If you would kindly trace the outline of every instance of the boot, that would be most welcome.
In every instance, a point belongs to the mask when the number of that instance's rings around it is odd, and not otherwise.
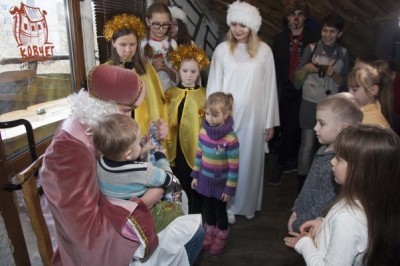
[[[217,228],[214,226],[209,225],[206,223],[204,224],[205,232],[205,236],[203,242],[203,249],[204,251],[208,251],[209,250],[211,246],[214,241],[215,237],[217,233]]]
[[[276,165],[272,174],[269,178],[268,183],[268,184],[272,186],[276,186],[280,185],[282,177],[284,167],[281,165]]]
[[[229,236],[229,229],[225,230],[221,230],[217,228],[217,233],[209,251],[210,254],[212,255],[216,255],[220,254],[223,250],[226,244],[228,236]]]

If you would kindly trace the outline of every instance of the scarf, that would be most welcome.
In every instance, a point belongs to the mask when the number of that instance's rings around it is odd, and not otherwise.
[[[228,116],[224,123],[220,125],[216,126],[210,126],[208,122],[204,119],[203,123],[203,127],[204,127],[209,138],[216,140],[220,139],[225,136],[232,131],[233,131],[233,118],[230,116]]]
[[[296,38],[291,32],[290,39],[290,46],[291,50],[290,57],[290,62],[288,74],[288,79],[290,80],[294,80],[294,74],[297,68],[299,60],[299,54],[301,54],[301,52],[299,52],[299,45],[301,44],[303,36],[303,32]]]

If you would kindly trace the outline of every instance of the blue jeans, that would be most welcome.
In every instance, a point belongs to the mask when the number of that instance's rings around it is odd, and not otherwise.
[[[188,243],[186,243],[185,247],[189,261],[190,265],[193,265],[202,248],[203,244],[203,241],[205,234],[203,226],[200,225],[198,229]]]

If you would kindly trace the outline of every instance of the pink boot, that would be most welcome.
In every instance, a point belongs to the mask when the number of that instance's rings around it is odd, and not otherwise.
[[[205,237],[203,241],[203,249],[204,251],[208,251],[213,243],[217,232],[217,228],[214,226],[209,225],[206,223],[204,224],[205,232]]]
[[[226,244],[228,236],[229,236],[229,229],[225,230],[221,230],[217,228],[216,227],[217,233],[209,251],[209,253],[213,255],[217,255],[221,253],[223,250]]]

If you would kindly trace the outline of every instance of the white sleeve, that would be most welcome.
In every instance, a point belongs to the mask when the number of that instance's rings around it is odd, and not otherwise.
[[[210,66],[210,68],[207,85],[207,97],[211,94],[215,92],[220,91],[222,90],[223,80],[223,60],[224,46],[223,48],[224,43],[218,45],[213,54]]]
[[[323,266],[350,265],[354,265],[354,262],[362,257],[365,250],[367,238],[366,235],[366,227],[351,214],[347,212],[340,212],[330,219],[329,224],[329,228],[320,228],[324,231],[325,237],[324,239],[319,239],[321,247],[316,247],[310,238],[302,238],[295,246],[296,251],[303,255],[305,261],[308,266]]]
[[[264,57],[265,59],[265,73],[263,79],[263,86],[266,91],[265,96],[266,97],[265,101],[267,104],[267,113],[265,125],[265,128],[271,128],[280,125],[279,117],[279,113],[278,98],[276,78],[274,60],[273,56],[272,51],[268,45],[266,48],[266,53]]]

